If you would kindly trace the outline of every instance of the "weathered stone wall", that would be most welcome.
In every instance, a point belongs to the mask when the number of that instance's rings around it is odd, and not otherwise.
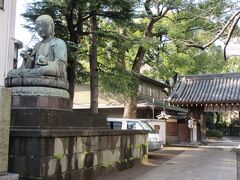
[[[115,170],[121,170],[131,167],[135,161],[144,158],[147,154],[147,131],[126,131],[104,130],[75,130],[72,135],[73,130],[72,129],[70,135],[67,130],[57,131],[51,130],[22,132],[17,130],[12,133],[10,141],[9,172],[20,173],[20,179],[47,179],[62,180],[91,179],[96,176]]]
[[[90,179],[113,170],[119,170],[131,167],[135,161],[143,158],[147,153],[147,131],[121,130],[111,130],[107,129],[106,115],[79,112],[78,110],[71,110],[65,105],[70,103],[65,99],[52,97],[30,96],[26,97],[12,96],[11,124],[10,135],[9,163],[8,170],[12,173],[19,173],[20,179],[25,180],[41,179],[48,180],[67,180]]]
[[[6,173],[7,172],[8,162],[8,152],[9,138],[10,120],[11,99],[11,93],[10,89],[6,88],[0,86],[0,176]]]

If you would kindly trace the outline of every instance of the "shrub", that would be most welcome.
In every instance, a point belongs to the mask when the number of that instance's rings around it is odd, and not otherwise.
[[[221,131],[215,130],[207,130],[206,135],[209,137],[214,137],[221,138],[223,135]]]
[[[240,136],[240,120],[238,119],[233,119],[232,118],[231,123],[229,127],[230,131],[230,135],[235,136]]]

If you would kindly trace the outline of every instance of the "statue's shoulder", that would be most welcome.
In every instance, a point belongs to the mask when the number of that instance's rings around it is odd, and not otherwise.
[[[54,37],[51,41],[51,46],[58,45],[59,45],[62,46],[60,45],[66,46],[66,45],[65,41],[59,38]]]

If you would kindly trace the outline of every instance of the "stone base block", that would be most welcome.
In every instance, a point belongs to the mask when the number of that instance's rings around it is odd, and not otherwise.
[[[2,176],[0,176],[0,180],[18,180],[19,179],[19,175],[18,174],[14,174],[10,173],[9,174]]]
[[[104,115],[89,113],[82,113],[77,110],[71,110],[51,109],[47,109],[27,108],[16,108],[11,110],[11,128],[37,128],[35,129],[44,128],[56,128],[82,128],[98,128],[98,129],[102,128],[106,128],[107,123],[106,122],[106,116]]]
[[[69,129],[61,130],[57,129],[53,130],[41,129],[12,129],[10,133],[9,170],[9,172],[15,173],[19,173],[21,180],[36,180],[40,179],[49,180],[78,180],[76,179],[90,180],[109,172],[119,170],[123,170],[132,167],[135,161],[139,161],[147,155],[147,149],[146,145],[148,131],[120,130],[85,130]]]
[[[36,109],[53,109],[64,110],[68,110],[72,109],[71,104],[69,99],[60,97],[52,96],[18,96],[12,95],[12,109],[25,109],[29,108]]]

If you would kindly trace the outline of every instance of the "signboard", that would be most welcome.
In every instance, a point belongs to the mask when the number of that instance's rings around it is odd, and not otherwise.
[[[0,9],[4,9],[4,0],[0,0]]]

